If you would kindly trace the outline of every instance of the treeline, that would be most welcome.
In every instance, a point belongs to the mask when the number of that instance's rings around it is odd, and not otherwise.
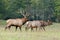
[[[24,13],[25,10],[28,14],[31,14],[31,16],[27,17],[31,20],[48,20],[48,19],[53,21],[56,22],[60,22],[60,0],[0,0],[0,19],[4,19],[5,20],[11,18],[22,18],[23,16],[19,13]]]

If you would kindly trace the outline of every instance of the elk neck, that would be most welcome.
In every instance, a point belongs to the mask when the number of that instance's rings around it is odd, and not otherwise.
[[[27,18],[22,18],[22,22],[25,24],[28,20]]]

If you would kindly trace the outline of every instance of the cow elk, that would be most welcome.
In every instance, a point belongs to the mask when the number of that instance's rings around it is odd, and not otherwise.
[[[27,20],[25,29],[27,32],[27,28],[28,30],[30,27],[32,32],[33,28],[36,28],[36,31],[38,27],[39,29],[39,31],[42,27],[45,32],[45,26],[51,25],[53,23],[48,20],[47,22],[42,20],[36,20],[34,21],[28,21]]]
[[[28,21],[27,20],[25,29],[27,32],[27,28],[28,30],[30,27],[32,32],[33,28],[36,28],[36,32],[38,27],[39,28],[41,28],[42,24],[42,21],[36,20],[33,21]],[[44,28],[44,30],[45,30],[45,29]]]

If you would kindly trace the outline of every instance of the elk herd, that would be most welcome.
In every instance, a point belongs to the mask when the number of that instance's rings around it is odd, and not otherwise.
[[[27,17],[31,15],[29,14],[26,13],[26,11],[23,15],[21,12],[21,15],[25,16],[22,18],[10,19],[9,19],[5,22],[7,23],[5,29],[5,31],[8,27],[9,30],[11,27],[15,27],[17,31],[17,28],[19,28],[21,32],[21,29],[24,24],[25,26],[25,31],[28,31],[26,30],[31,29],[32,32],[34,27],[35,29],[36,27],[36,31],[38,27],[40,31],[41,27],[45,32],[45,26],[52,25],[52,21],[48,20],[46,21],[40,20],[36,20],[30,21]]]

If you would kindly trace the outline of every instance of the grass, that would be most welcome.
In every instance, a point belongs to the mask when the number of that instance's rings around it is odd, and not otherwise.
[[[32,30],[28,30],[27,33],[24,29],[24,27],[23,27],[21,32],[19,29],[16,31],[15,32],[15,27],[12,27],[9,31],[7,28],[6,32],[4,29],[6,25],[6,22],[3,20],[1,20],[0,23],[0,40],[60,40],[60,23],[54,23],[53,25],[49,26],[46,27],[46,31],[40,30],[41,31],[37,30],[39,31],[35,31],[35,28],[33,32],[30,31]]]

